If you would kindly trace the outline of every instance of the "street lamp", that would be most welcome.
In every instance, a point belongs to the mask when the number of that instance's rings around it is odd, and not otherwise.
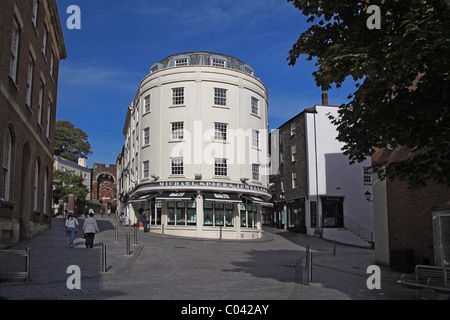
[[[373,200],[371,200],[371,198],[372,194],[368,191],[367,190],[364,194],[365,198],[367,201],[368,202],[373,202]]]

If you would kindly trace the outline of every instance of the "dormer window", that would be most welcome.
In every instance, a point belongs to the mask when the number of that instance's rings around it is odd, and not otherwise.
[[[226,60],[215,58],[211,58],[211,65],[215,67],[226,67]]]
[[[184,66],[188,66],[189,64],[188,58],[178,58],[180,59],[175,59],[174,64],[177,67]]]

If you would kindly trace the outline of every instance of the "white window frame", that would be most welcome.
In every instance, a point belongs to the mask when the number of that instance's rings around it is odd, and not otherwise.
[[[228,95],[227,91],[228,91],[227,89],[219,88],[214,88],[214,105],[217,106],[222,106],[226,107],[227,105],[227,95]]]
[[[252,129],[252,147],[257,148],[259,148],[259,131],[254,129]]]
[[[219,58],[217,57],[211,57],[211,66],[216,67],[220,67],[225,68],[226,66],[226,59]]]
[[[143,162],[142,171],[142,179],[148,179],[149,177],[149,162],[148,160]]]
[[[184,93],[184,87],[178,87],[176,88],[172,88],[172,105],[175,106],[184,105],[184,98],[185,100]]]
[[[215,158],[214,172],[214,176],[219,176],[221,177],[228,176],[228,159],[224,158]]]
[[[190,61],[188,57],[180,57],[175,59],[174,60],[174,66],[177,67],[188,66]]]
[[[183,176],[184,174],[184,158],[182,157],[173,157],[175,158],[170,158],[171,171],[171,176]]]
[[[143,129],[143,146],[148,146],[150,143],[150,128],[148,127]]]
[[[143,102],[143,114],[149,113],[151,111],[150,96],[151,95],[148,95],[144,97]]]
[[[363,183],[366,185],[372,185],[372,178],[371,171],[370,167],[364,166],[363,169]]]
[[[228,124],[224,123],[214,123],[214,141],[227,141],[228,137]]]
[[[184,122],[172,122],[171,125],[171,141],[180,141],[184,140]]]
[[[252,179],[255,181],[260,181],[260,165],[258,164],[252,164]]]
[[[255,98],[256,97],[251,97],[251,114],[256,115],[258,116],[259,114],[259,99]]]

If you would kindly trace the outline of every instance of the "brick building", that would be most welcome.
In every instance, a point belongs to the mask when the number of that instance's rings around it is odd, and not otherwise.
[[[408,272],[417,264],[426,264],[450,266],[450,188],[431,182],[425,187],[417,190],[409,189],[406,182],[387,180],[381,181],[374,178],[373,190],[375,239],[376,243],[375,250],[377,264],[389,265],[395,270],[402,272]],[[409,159],[413,154],[409,148],[400,147],[393,150],[383,149],[377,151],[372,158],[373,163],[394,162]]]
[[[2,166],[0,177],[0,248],[9,246],[23,239],[27,239],[51,226],[51,183],[53,176],[53,155],[59,61],[66,58],[66,50],[55,0],[6,0],[0,2],[0,153]]]
[[[111,206],[111,204],[116,204],[117,198],[117,166],[114,164],[107,166],[104,164],[94,163],[94,166],[92,174],[92,200],[96,200],[101,201],[102,205],[106,212]]]

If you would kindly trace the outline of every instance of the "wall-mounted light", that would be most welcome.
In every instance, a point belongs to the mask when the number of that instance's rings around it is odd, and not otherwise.
[[[196,181],[197,180],[201,180],[202,178],[202,174],[198,173],[197,173],[194,175]]]
[[[151,178],[155,181],[159,180],[160,177],[154,173],[153,173],[149,175],[151,176]]]
[[[373,202],[373,200],[371,200],[371,198],[372,194],[368,191],[367,190],[364,194],[365,198],[367,202]]]
[[[245,182],[246,184],[249,179],[250,178],[241,178],[240,181],[245,184]]]

